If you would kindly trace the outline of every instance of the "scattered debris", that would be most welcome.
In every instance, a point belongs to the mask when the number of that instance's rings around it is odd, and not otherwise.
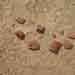
[[[17,37],[21,40],[24,40],[25,38],[25,33],[19,30],[20,31],[16,31],[15,33]]]
[[[20,24],[24,24],[26,21],[24,18],[18,17],[17,16],[16,21]]]
[[[38,41],[36,40],[32,40],[28,42],[28,48],[32,50],[33,51],[41,50],[40,49],[40,45]]]
[[[68,40],[64,40],[64,44],[62,45],[64,45],[64,49],[72,49],[73,48],[73,44]]]
[[[72,33],[68,33],[67,37],[71,39],[75,39],[75,32],[70,32]]]
[[[40,25],[37,25],[36,31],[39,33],[43,34],[45,31],[46,30],[44,26]]]
[[[55,39],[51,42],[49,50],[55,54],[58,54],[59,51],[62,46],[62,43],[59,41]]]

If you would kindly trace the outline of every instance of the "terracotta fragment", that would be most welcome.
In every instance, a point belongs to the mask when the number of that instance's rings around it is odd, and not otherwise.
[[[24,18],[18,17],[17,16],[16,21],[20,24],[24,24],[26,21]]]
[[[20,40],[24,40],[25,38],[25,33],[21,31],[16,31],[15,33],[18,39],[19,38]]]
[[[67,37],[71,39],[75,39],[75,32],[72,32],[68,33]]]
[[[41,50],[40,49],[40,45],[38,41],[36,40],[32,40],[28,42],[28,48],[33,51]]]
[[[59,41],[54,39],[51,43],[49,49],[49,50],[55,54],[58,54],[61,47],[62,47],[62,43]]]
[[[68,40],[64,40],[64,44],[62,45],[64,45],[64,49],[72,49],[73,48],[73,44]]]

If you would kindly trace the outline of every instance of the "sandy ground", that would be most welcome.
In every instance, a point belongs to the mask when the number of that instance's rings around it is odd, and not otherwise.
[[[66,34],[71,31],[75,31],[75,0],[0,0],[0,75],[75,75],[75,46],[73,48],[72,50],[67,50],[62,47],[58,55],[56,55],[52,53],[48,50],[48,44],[51,40],[52,38],[51,33],[54,32],[58,32],[58,33],[62,30],[64,30],[64,36],[61,36],[61,38],[65,38]],[[42,38],[39,37],[38,39],[41,45],[41,47],[40,51],[31,51],[27,49],[25,45],[27,40],[32,39],[37,39],[37,37],[34,37],[35,29],[37,24],[42,24],[46,27],[46,31],[44,35],[41,36]],[[28,34],[25,40],[23,41],[20,40],[15,37],[14,32],[17,30],[21,30],[25,32],[33,32],[29,34]],[[23,17],[26,19],[26,23],[22,25],[17,23],[16,20],[15,22],[16,17]],[[73,41],[71,40],[73,43],[75,45],[74,42],[75,42],[73,39]]]

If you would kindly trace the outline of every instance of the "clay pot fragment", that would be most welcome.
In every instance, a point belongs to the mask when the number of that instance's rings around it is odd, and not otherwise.
[[[41,50],[40,49],[40,45],[38,41],[36,40],[32,40],[28,42],[28,49],[32,50],[33,51]]]
[[[49,50],[55,54],[58,54],[61,47],[62,47],[62,43],[59,41],[55,39],[51,42],[49,49]]]
[[[71,32],[67,34],[67,37],[71,39],[75,39],[75,32]]]

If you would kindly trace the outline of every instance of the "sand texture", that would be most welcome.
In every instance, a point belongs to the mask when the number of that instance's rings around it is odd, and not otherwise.
[[[55,32],[60,35],[59,36],[58,38],[63,42],[63,39],[66,38],[67,33],[70,32],[75,32],[75,0],[0,0],[0,75],[75,75],[75,40],[70,40],[73,44],[73,48],[69,50],[65,49],[64,49],[63,45],[62,47],[57,55],[49,51],[49,44],[51,41],[53,39],[51,34],[54,32]],[[34,51],[28,49],[26,45],[29,40],[34,40],[32,39],[38,40],[38,41],[40,44],[40,50]],[[22,40],[16,37],[15,32],[17,31],[19,30],[25,33],[26,34],[25,39]],[[37,33],[36,30],[37,25],[43,25],[45,28],[45,32],[43,33]],[[25,23],[21,24],[23,22],[19,23],[16,21],[16,17],[20,17],[25,19]],[[63,33],[62,31],[64,31],[64,35]]]

